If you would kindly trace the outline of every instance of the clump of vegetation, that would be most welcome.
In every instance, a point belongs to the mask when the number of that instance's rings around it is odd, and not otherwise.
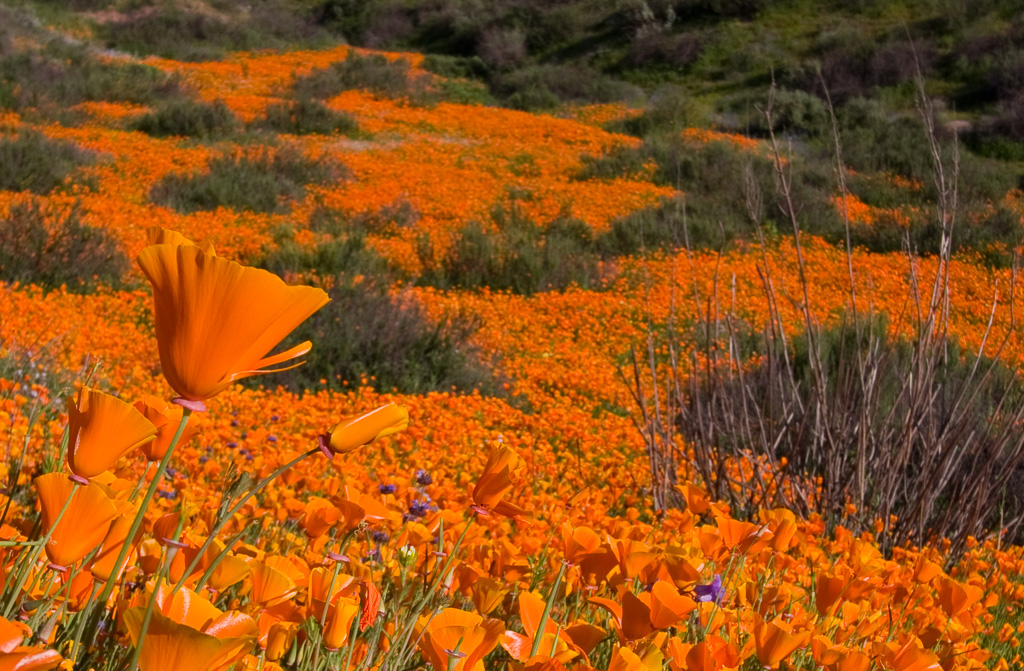
[[[81,208],[77,203],[67,208],[57,209],[36,199],[11,205],[8,211],[0,220],[0,281],[36,284],[49,290],[63,286],[73,292],[90,292],[100,285],[116,286],[130,265],[119,242],[105,229],[83,224]]]
[[[351,50],[345,60],[314,71],[296,80],[293,86],[295,96],[299,99],[328,99],[348,90],[358,89],[367,90],[387,97],[417,99],[426,94],[426,83],[423,78],[411,77],[409,63],[405,58],[389,59],[379,54],[361,55]]]
[[[352,115],[330,109],[321,101],[309,98],[304,98],[290,103],[280,103],[268,107],[263,120],[256,123],[258,127],[281,133],[300,135],[318,134],[323,135],[339,134],[349,136],[358,136],[360,132],[358,124]]]
[[[178,136],[204,139],[223,136],[232,132],[240,126],[232,111],[220,100],[210,103],[186,99],[166,101],[135,121],[133,125],[134,129],[156,137]]]
[[[325,283],[332,301],[299,327],[292,337],[296,344],[308,339],[318,343],[303,366],[277,374],[274,380],[296,393],[325,385],[335,389],[358,386],[364,379],[381,392],[395,389],[402,393],[426,393],[432,391],[480,392],[487,395],[504,394],[505,384],[469,342],[480,322],[464,314],[450,315],[435,323],[410,295],[392,295],[387,289],[394,274],[385,261],[365,246],[368,218],[348,219],[331,210],[320,209],[314,216],[314,227],[329,238],[312,248],[296,245],[290,230],[279,231],[274,247],[265,254],[259,265],[283,277]]]
[[[491,214],[493,229],[489,230],[474,222],[463,227],[453,245],[438,264],[419,278],[422,284],[445,289],[456,287],[466,289],[490,288],[528,295],[543,291],[562,290],[574,285],[594,289],[602,288],[605,277],[605,269],[597,253],[593,233],[585,223],[569,217],[560,217],[544,225],[539,225],[524,216],[513,198],[508,206],[496,206]],[[432,250],[425,246],[420,252],[428,256],[432,255]]]
[[[170,174],[158,183],[150,194],[153,201],[185,213],[213,210],[221,207],[267,213],[287,210],[288,202],[302,197],[306,184],[339,180],[345,176],[345,169],[340,165],[324,158],[312,159],[295,149],[287,146],[277,150],[263,149],[236,155],[220,156],[210,161],[207,171],[190,174]]]
[[[181,86],[178,78],[146,65],[102,58],[87,46],[68,43],[59,38],[48,38],[40,49],[0,48],[0,107],[17,110],[34,109],[58,113],[69,107],[86,101],[103,101],[148,104],[181,96]]]
[[[12,191],[28,191],[41,195],[46,194],[63,185],[78,169],[93,163],[93,154],[80,148],[72,143],[51,139],[38,132],[30,130],[21,130],[17,135],[0,138],[0,189]]]
[[[307,7],[297,0],[257,0],[241,6],[235,3],[216,3],[216,10],[198,9],[174,3],[163,3],[129,12],[117,20],[99,25],[99,36],[109,48],[138,55],[155,55],[182,61],[218,60],[229,52],[303,45],[313,47],[331,43],[331,35],[316,23]]]
[[[479,392],[486,395],[504,395],[504,384],[469,341],[479,327],[478,321],[466,315],[450,315],[438,322],[431,320],[411,296],[389,294],[386,288],[368,279],[362,282],[335,286],[328,290],[331,301],[296,330],[292,335],[293,345],[308,339],[317,343],[303,366],[275,375],[274,381],[297,393],[325,385],[336,389],[357,387],[363,379],[380,391],[396,390],[401,393],[420,394],[435,391]]]

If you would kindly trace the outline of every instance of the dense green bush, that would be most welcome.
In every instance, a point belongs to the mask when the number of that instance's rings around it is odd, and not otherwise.
[[[265,149],[237,156],[221,156],[210,161],[208,171],[189,174],[170,174],[158,183],[151,192],[151,199],[155,202],[186,213],[223,207],[260,212],[274,212],[286,209],[288,200],[301,198],[307,183],[335,181],[344,178],[344,169],[339,165],[325,159],[310,159],[294,148],[285,147],[276,151]]]
[[[57,211],[35,199],[24,203],[14,204],[0,220],[0,281],[29,283],[52,289],[64,285],[72,292],[89,292],[99,284],[115,285],[130,265],[118,241],[105,230],[83,224],[79,204]]]
[[[289,103],[280,103],[268,107],[264,119],[256,123],[259,127],[282,133],[300,135],[317,134],[326,135],[339,134],[353,136],[359,135],[359,127],[354,117],[349,114],[332,110],[317,99],[302,99]]]
[[[328,99],[348,90],[363,89],[388,97],[415,99],[425,93],[426,83],[419,78],[411,78],[409,63],[405,58],[390,60],[379,54],[362,56],[352,50],[345,60],[317,70],[295,81],[293,88],[296,97],[300,99]]]
[[[226,135],[238,128],[238,122],[231,110],[220,100],[210,103],[186,99],[168,101],[160,105],[154,110],[140,117],[133,125],[134,129],[156,137],[176,136],[202,138],[208,138]]]
[[[283,277],[292,274],[305,277],[330,277],[343,283],[357,276],[364,276],[380,278],[387,276],[389,272],[387,265],[376,253],[366,247],[365,232],[353,224],[344,228],[334,228],[330,239],[311,248],[295,242],[291,229],[280,231],[275,237],[275,246],[264,254],[258,265]]]
[[[15,136],[0,137],[0,189],[14,191],[30,191],[37,194],[46,194],[61,186],[78,168],[91,164],[93,160],[93,154],[70,143],[51,139],[36,131],[24,130]]]
[[[146,65],[119,61],[101,60],[87,47],[80,45],[70,45],[58,39],[52,39],[36,50],[0,49],[0,106],[18,110],[29,108],[64,108],[88,101],[105,101],[147,104],[180,95],[180,86],[178,78]]]
[[[296,0],[251,0],[246,3],[218,3],[217,12],[192,8],[182,3],[161,3],[141,11],[128,12],[123,18],[99,25],[99,37],[105,41],[107,47],[138,55],[154,55],[185,61],[218,60],[231,51],[325,45],[330,42],[330,34],[316,23],[307,3]]]
[[[602,262],[596,251],[596,244],[591,230],[584,222],[563,216],[542,226],[524,217],[513,199],[510,204],[497,206],[492,213],[493,229],[486,229],[474,221],[463,227],[455,242],[435,269],[428,271],[418,280],[423,284],[446,289],[455,287],[467,289],[487,288],[529,295],[542,291],[563,290],[573,285],[594,289],[603,288]],[[423,249],[425,255],[432,256],[429,249]]]
[[[364,378],[377,390],[414,394],[453,390],[466,393],[476,390],[489,395],[505,395],[505,386],[470,343],[470,339],[479,326],[478,321],[466,315],[451,315],[439,322],[433,322],[410,294],[392,295],[383,287],[369,280],[363,282],[339,284],[328,290],[331,301],[296,329],[283,346],[289,346],[309,339],[317,343],[301,367],[275,374],[274,381],[297,393],[326,385],[332,388],[356,387]]]

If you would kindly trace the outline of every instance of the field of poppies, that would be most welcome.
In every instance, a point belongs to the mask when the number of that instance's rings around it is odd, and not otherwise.
[[[1022,668],[1024,552],[1019,529],[1024,416],[1011,399],[964,385],[925,404],[951,405],[975,393],[989,423],[951,437],[923,421],[896,431],[943,438],[959,470],[983,463],[986,475],[924,483],[939,494],[926,515],[902,498],[860,493],[792,452],[759,452],[755,428],[725,448],[678,419],[719,368],[742,378],[780,355],[756,343],[781,343],[799,374],[820,380],[827,369],[812,356],[801,370],[798,355],[851,319],[867,319],[892,340],[933,346],[1014,390],[1024,355],[1024,294],[1008,247],[986,239],[953,254],[946,244],[933,254],[844,245],[794,207],[777,219],[773,193],[754,189],[756,166],[728,187],[755,223],[744,236],[688,245],[689,229],[658,230],[658,222],[693,196],[659,178],[667,159],[621,128],[645,113],[621,104],[568,105],[546,115],[475,104],[475,82],[427,70],[422,55],[352,48],[234,53],[221,60],[191,62],[103,53],[81,61],[31,39],[12,44],[33,77],[4,87],[0,131],[0,442],[0,568],[0,669],[276,669],[710,671],[719,669],[946,670]],[[938,198],[926,203],[921,183],[895,173],[849,171],[821,204],[863,243],[937,217],[940,241],[956,210],[937,149]],[[771,185],[798,170],[783,141],[687,127],[672,136],[675,165],[761,164]],[[1015,188],[958,216],[970,231],[997,210],[1021,227],[1024,198]],[[43,84],[43,52],[95,88]],[[892,202],[868,204],[844,187],[846,179],[894,194]],[[955,512],[979,509],[968,526]]]

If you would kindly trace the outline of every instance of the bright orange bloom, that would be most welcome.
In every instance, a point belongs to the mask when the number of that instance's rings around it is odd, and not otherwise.
[[[308,286],[290,286],[270,272],[237,264],[191,244],[181,238],[172,243],[152,245],[141,250],[137,262],[153,287],[156,334],[163,374],[172,388],[195,409],[205,408],[202,402],[218,394],[237,380],[271,371],[267,367],[294,359],[308,352],[312,344],[307,341],[276,355],[266,356],[292,330],[329,300],[325,291]]]
[[[154,610],[143,645],[139,661],[140,671],[176,671],[180,669],[205,669],[209,671],[225,671],[248,653],[254,645],[256,637],[250,634],[236,636],[233,627],[224,628],[216,627],[216,621],[206,628],[211,630],[209,634],[178,622]],[[143,607],[134,607],[125,612],[124,620],[133,642],[138,641],[145,613]]]
[[[759,661],[766,667],[775,667],[785,658],[797,649],[806,645],[809,637],[806,633],[794,635],[791,627],[779,621],[765,622],[757,616],[753,630],[756,654]]]
[[[323,644],[329,650],[338,650],[347,642],[352,627],[352,623],[359,614],[360,608],[358,599],[353,597],[350,598],[337,594],[328,608],[327,616],[323,625]]]
[[[95,579],[105,582],[113,575],[118,576],[130,557],[126,556],[120,567],[115,570],[114,564],[126,540],[134,519],[136,512],[132,510],[118,515],[111,525],[102,543],[101,548],[92,560],[89,569]],[[132,543],[138,542],[138,538],[141,534],[141,528]]]
[[[70,497],[71,501],[52,534],[45,550],[50,560],[55,566],[63,568],[71,565],[83,558],[103,541],[117,512],[114,505],[98,485],[77,486],[62,474],[54,472],[40,476],[34,480],[38,495],[42,514],[43,529],[49,530]]]
[[[390,403],[362,415],[348,417],[340,421],[327,433],[320,437],[320,448],[329,459],[335,454],[345,454],[376,440],[404,430],[409,426],[409,414],[406,406]]]
[[[30,647],[18,647],[8,652],[0,653],[0,671],[44,671],[57,667],[63,660],[62,656],[55,650]]]
[[[477,511],[485,514],[494,513],[509,517],[519,517],[527,512],[523,509],[502,499],[513,486],[513,475],[517,475],[522,470],[521,459],[515,451],[503,445],[498,445],[492,451],[485,466],[484,470],[472,492],[474,507]]]
[[[123,455],[154,440],[157,434],[157,428],[133,406],[115,397],[84,386],[79,393],[77,402],[69,408],[69,437],[67,461],[75,481],[83,484],[113,466]]]
[[[142,446],[141,450],[148,461],[159,461],[164,457],[179,426],[183,410],[180,406],[173,405],[156,396],[147,395],[134,404],[135,408],[140,412],[156,427],[157,433],[154,440]],[[179,444],[185,444],[198,434],[198,428],[191,423],[184,428]]]
[[[500,620],[484,618],[477,614],[453,608],[446,608],[431,619],[421,618],[415,633],[419,638],[418,648],[425,658],[432,664],[434,669],[451,669],[451,671],[484,671],[483,658],[496,647],[504,630],[504,625]],[[453,670],[449,665],[449,661],[452,657],[458,658]]]

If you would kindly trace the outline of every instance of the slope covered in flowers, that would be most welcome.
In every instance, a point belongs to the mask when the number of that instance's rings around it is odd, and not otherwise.
[[[426,663],[452,671],[480,668],[717,669],[721,668],[958,669],[1015,667],[1024,626],[1024,553],[995,536],[976,540],[963,558],[947,567],[942,544],[881,554],[869,532],[860,536],[776,509],[743,523],[691,482],[682,486],[686,509],[653,511],[643,438],[634,425],[625,362],[631,345],[645,347],[648,331],[709,309],[759,328],[769,319],[762,268],[767,266],[776,286],[794,296],[800,283],[793,242],[784,238],[716,253],[667,253],[610,260],[606,290],[571,289],[525,296],[502,292],[413,288],[413,295],[436,319],[457,310],[480,318],[475,343],[511,381],[508,399],[437,392],[421,395],[381,393],[364,384],[345,392],[314,388],[300,395],[273,389],[228,388],[191,420],[199,432],[180,446],[145,518],[144,533],[111,600],[111,631],[91,646],[80,641],[93,613],[85,604],[104,587],[82,560],[65,573],[32,561],[22,585],[10,586],[29,545],[5,547],[4,617],[29,624],[0,659],[20,643],[58,651],[68,668],[121,668],[140,627],[133,610],[157,602],[147,641],[186,640],[208,644],[220,611],[238,611],[229,634],[239,645],[209,668],[418,668]],[[147,244],[147,230],[156,225],[213,246],[221,257],[252,264],[275,245],[275,233],[288,227],[296,244],[312,249],[324,236],[309,224],[317,207],[361,215],[406,202],[419,216],[394,230],[369,232],[367,244],[410,278],[431,269],[468,221],[497,225],[488,214],[511,198],[538,225],[565,216],[602,233],[615,219],[677,194],[642,177],[576,180],[584,158],[638,142],[586,122],[606,120],[609,110],[576,111],[574,119],[444,102],[423,106],[354,89],[327,100],[328,108],[353,115],[365,136],[278,136],[271,153],[287,146],[343,164],[349,174],[338,182],[313,184],[289,207],[269,214],[223,208],[186,214],[152,202],[151,192],[168,174],[202,172],[214,156],[245,154],[247,144],[230,136],[203,143],[183,138],[152,138],[129,127],[146,109],[135,105],[85,104],[89,122],[70,127],[8,114],[2,122],[5,136],[35,131],[94,152],[98,160],[80,171],[90,179],[44,195],[2,192],[0,209],[34,198],[54,211],[78,201],[86,224],[111,232],[133,259]],[[131,403],[149,393],[165,400],[174,395],[161,376],[151,292],[134,267],[121,286],[86,295],[12,284],[0,287],[2,354],[45,361],[45,371],[19,368],[3,377],[8,488],[3,538],[23,543],[34,529],[33,476],[62,469],[61,436],[75,395],[60,385],[100,387]],[[237,55],[217,63],[147,62],[181,77],[200,100],[221,101],[244,123],[288,97],[293,79],[347,58],[347,47],[328,51]],[[950,264],[950,332],[971,350],[998,342],[1010,331],[1006,358],[1018,364],[1023,352],[1013,315],[1024,314],[1024,300],[1010,271],[993,272],[965,257]],[[915,286],[928,286],[937,271],[933,261],[911,266],[906,255],[853,253],[857,308],[890,313],[894,328],[909,328],[908,297]],[[408,407],[409,429],[328,461],[316,450],[223,520],[223,506],[309,449],[344,416],[360,415],[390,401]],[[825,324],[851,304],[846,253],[819,240],[805,240],[812,315]],[[140,454],[132,452],[96,480],[107,496],[126,507],[151,473]],[[505,496],[530,514],[505,517],[478,492],[478,476],[494,469],[494,454],[507,459]],[[687,140],[733,143],[741,151],[763,151],[754,140],[692,129]],[[150,594],[162,579],[209,616],[190,620],[188,606]],[[199,547],[221,524],[222,569]],[[801,313],[796,299],[775,306],[795,332]],[[885,217],[856,202],[849,217],[870,224]],[[990,304],[997,297],[992,334],[983,342]],[[164,667],[143,647],[143,669]]]

